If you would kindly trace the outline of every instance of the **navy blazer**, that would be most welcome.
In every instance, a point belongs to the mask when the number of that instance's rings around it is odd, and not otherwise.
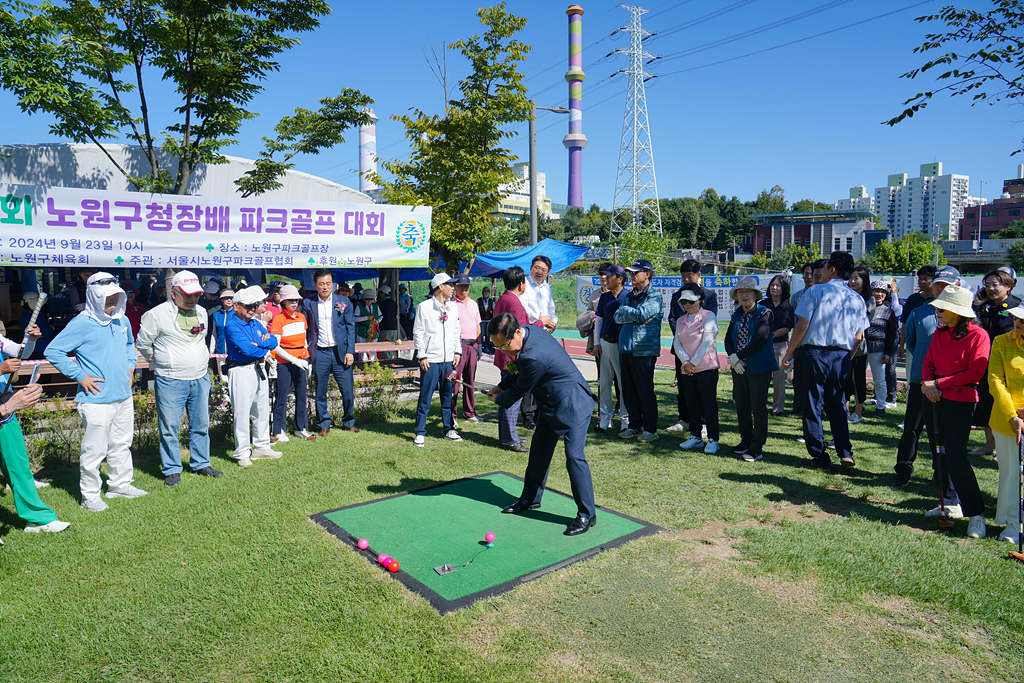
[[[496,403],[503,408],[508,408],[530,391],[538,404],[538,412],[554,430],[556,434],[562,435],[584,422],[588,425],[597,398],[563,347],[546,331],[538,327],[523,326],[524,337],[522,347],[515,359],[519,371],[502,380],[499,386],[503,389],[503,393],[496,397]]]
[[[353,305],[348,298],[333,293],[330,304],[332,308],[331,314],[333,325],[333,333],[338,359],[343,362],[345,354],[355,353],[355,327]],[[317,351],[318,329],[319,323],[318,308],[322,305],[319,295],[303,300],[302,312],[307,322],[307,347],[310,354],[310,361],[314,361]],[[344,304],[344,309],[340,314],[336,309],[336,304]]]

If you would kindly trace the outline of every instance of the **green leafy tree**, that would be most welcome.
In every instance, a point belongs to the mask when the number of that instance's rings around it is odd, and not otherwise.
[[[918,232],[912,232],[897,240],[890,242],[881,242],[863,260],[866,266],[871,272],[884,273],[909,273],[925,265],[935,263],[936,253],[936,247],[926,235]],[[938,250],[938,265],[945,265],[946,261],[942,251]]]
[[[675,267],[675,262],[665,258],[665,254],[676,247],[673,238],[659,234],[656,230],[640,228],[629,228],[620,234],[618,255],[620,260],[628,264],[642,258],[651,261],[655,268],[657,274],[664,274]]]
[[[819,245],[815,244],[808,246],[799,246],[791,244],[773,253],[770,259],[768,268],[774,270],[783,270],[787,268],[792,268],[795,270],[802,268],[803,264],[814,261],[820,258],[820,250]]]
[[[1008,255],[1011,266],[1018,272],[1024,271],[1024,241],[1012,243],[1008,250]]]
[[[411,115],[393,116],[395,120],[403,124],[412,149],[409,159],[387,161],[381,165],[394,176],[386,180],[376,173],[371,176],[391,203],[433,206],[431,248],[442,256],[448,268],[457,268],[460,256],[474,256],[483,246],[482,238],[500,218],[493,217],[492,211],[508,193],[500,186],[514,181],[513,164],[518,158],[502,144],[516,133],[508,131],[507,125],[529,120],[530,110],[519,67],[531,48],[513,37],[526,25],[526,20],[508,13],[503,3],[494,7],[481,9],[476,13],[485,29],[483,36],[475,35],[449,45],[469,61],[473,71],[458,84],[459,98],[448,100],[444,115],[431,115],[414,108]]]
[[[793,203],[792,208],[792,212],[803,213],[808,213],[833,211],[833,205],[808,199],[804,199]]]
[[[763,253],[754,253],[747,265],[752,268],[767,270],[772,270],[771,259],[768,255]]]
[[[721,219],[720,228],[716,242],[718,247],[726,247],[739,246],[747,235],[752,231],[753,221],[750,217],[752,212],[751,207],[741,201],[734,196],[727,200],[718,201],[717,209]]]
[[[754,201],[751,206],[753,214],[780,214],[786,212],[788,205],[785,198],[785,191],[781,186],[776,185],[769,189],[762,190]]]
[[[918,93],[904,102],[905,110],[885,123],[892,126],[926,108],[935,95],[946,92],[952,96],[969,95],[972,106],[981,102],[1014,101],[1024,96],[1024,11],[1019,0],[993,0],[991,9],[967,9],[947,5],[938,13],[917,17],[920,23],[941,22],[945,30],[927,34],[924,43],[913,49],[915,53],[931,57],[922,66],[903,74],[901,78],[914,79],[939,70],[936,80],[942,83],[941,87]]]
[[[1024,238],[1024,220],[1019,220],[1011,223],[1005,228],[992,235],[992,238],[999,239],[1005,239]]]
[[[242,124],[258,115],[248,107],[262,88],[261,82],[280,68],[275,58],[298,43],[290,34],[311,32],[331,10],[325,0],[250,0],[240,3],[221,0],[193,3],[166,0],[72,0],[36,5],[17,0],[0,0],[0,86],[15,96],[22,111],[29,114],[46,113],[54,117],[51,134],[81,143],[94,142],[125,177],[141,191],[187,194],[189,182],[197,165],[227,163],[221,151],[233,144]],[[314,123],[317,117],[298,113],[278,129],[279,137],[268,156],[289,149],[308,152],[339,139]],[[141,148],[150,164],[149,172],[135,177],[110,154],[104,142],[127,140]],[[247,181],[250,193],[269,189],[288,166],[285,160],[282,166],[266,165]],[[173,109],[153,110],[150,104],[154,77],[174,90],[179,101]],[[345,91],[337,105],[369,103],[369,99],[353,91]],[[353,123],[352,111],[334,118],[333,123]],[[173,121],[161,131],[157,125],[173,113]]]

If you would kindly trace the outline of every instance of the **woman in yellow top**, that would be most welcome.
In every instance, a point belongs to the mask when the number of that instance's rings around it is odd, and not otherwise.
[[[988,383],[994,402],[989,422],[989,426],[994,434],[999,472],[999,481],[995,523],[1006,525],[998,539],[1018,543],[1020,504],[1019,478],[1020,474],[1019,445],[1024,427],[1024,334],[1024,303],[1008,311],[1013,321],[1013,330],[994,337],[988,369]]]
[[[286,433],[288,395],[293,386],[295,393],[295,436],[312,442],[317,437],[308,431],[307,370],[277,355],[278,366],[276,384],[276,394],[273,415],[272,441],[285,442],[290,440]],[[301,296],[295,286],[288,284],[280,288],[282,312],[276,315],[270,323],[269,332],[277,337],[281,349],[285,350],[294,359],[308,359],[310,355],[306,346],[307,322],[304,315],[298,311]]]

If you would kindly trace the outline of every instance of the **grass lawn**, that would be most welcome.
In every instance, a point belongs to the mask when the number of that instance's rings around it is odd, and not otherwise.
[[[1024,656],[1023,565],[1004,559],[1010,545],[993,539],[966,540],[964,526],[941,534],[922,514],[937,499],[924,466],[906,491],[889,488],[902,406],[881,422],[872,419],[852,427],[857,467],[829,474],[799,469],[798,420],[774,417],[764,462],[746,464],[730,454],[683,453],[669,434],[649,445],[596,435],[587,446],[599,503],[668,529],[444,617],[308,519],[308,515],[477,473],[503,470],[522,475],[527,456],[498,450],[494,404],[481,400],[483,423],[463,426],[461,444],[441,441],[436,401],[425,448],[414,448],[411,437],[413,403],[404,403],[402,418],[395,424],[362,424],[360,434],[337,433],[313,443],[283,443],[284,458],[241,470],[226,458],[230,447],[223,432],[215,437],[213,465],[226,473],[218,480],[186,476],[175,490],[163,486],[155,453],[136,455],[136,483],[151,494],[135,501],[113,500],[109,512],[91,513],[78,508],[76,468],[44,472],[54,483],[41,497],[73,526],[62,534],[27,535],[20,530],[10,492],[0,496],[0,531],[8,543],[0,552],[0,680],[7,681],[486,681],[901,681],[992,681],[1017,679]],[[736,443],[730,383],[723,376],[719,391],[724,444]],[[974,464],[992,514],[997,476],[994,458],[977,458]],[[663,426],[674,422],[671,372],[657,375]],[[567,492],[567,476],[557,457],[548,482]]]

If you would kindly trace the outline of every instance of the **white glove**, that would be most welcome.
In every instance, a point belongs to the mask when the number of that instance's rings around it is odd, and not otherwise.
[[[292,363],[297,367],[304,373],[308,374],[309,370],[309,364],[308,360],[304,359],[295,359]]]
[[[745,373],[745,361],[739,361],[737,365],[734,369],[736,373],[741,375]]]
[[[729,356],[727,360],[731,369],[735,369],[740,362],[741,362],[737,354],[734,353]]]

